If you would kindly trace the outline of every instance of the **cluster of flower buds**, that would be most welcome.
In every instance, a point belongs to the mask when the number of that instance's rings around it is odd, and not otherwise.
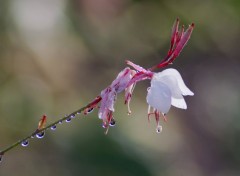
[[[162,117],[166,122],[166,115],[170,109],[171,105],[185,110],[187,106],[183,96],[190,95],[194,95],[192,91],[187,88],[179,72],[175,69],[170,68],[158,73],[153,72],[154,69],[161,68],[165,67],[173,62],[180,53],[188,41],[190,37],[194,27],[193,22],[184,32],[184,25],[179,31],[179,19],[177,19],[173,26],[171,40],[170,44],[170,48],[166,57],[158,64],[148,69],[144,69],[144,68],[131,62],[132,61],[126,61],[127,65],[131,66],[133,69],[127,67],[121,71],[113,82],[106,88],[101,92],[100,96],[95,99],[89,106],[86,110],[92,109],[98,107],[98,103],[101,101],[99,108],[98,116],[103,122],[103,127],[107,129],[106,132],[108,131],[109,126],[115,125],[115,121],[113,117],[114,107],[115,102],[117,97],[117,94],[125,90],[125,103],[128,107],[128,114],[132,113],[131,112],[129,105],[132,95],[133,90],[137,82],[148,79],[152,80],[151,81],[151,86],[147,90],[147,96],[146,100],[149,105],[148,112],[148,118],[149,120],[151,115],[154,115],[157,123],[157,132],[161,132],[162,128],[159,123],[160,117]]]

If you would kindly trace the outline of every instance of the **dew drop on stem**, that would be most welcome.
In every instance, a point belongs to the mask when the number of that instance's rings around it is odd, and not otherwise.
[[[27,140],[25,140],[21,142],[21,144],[23,147],[27,147],[29,145],[29,141]]]
[[[37,132],[36,137],[40,139],[44,137],[45,133],[44,131],[38,133]]]
[[[75,114],[71,114],[70,118],[75,118]]]
[[[94,108],[89,108],[87,111],[87,113],[89,113],[93,112]]]
[[[51,130],[56,130],[57,126],[56,125],[52,125],[51,128]]]
[[[71,118],[67,118],[66,121],[68,124],[71,120]]]

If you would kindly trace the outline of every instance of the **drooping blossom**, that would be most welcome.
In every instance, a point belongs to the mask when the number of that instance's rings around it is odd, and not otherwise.
[[[162,127],[159,125],[159,121],[160,115],[162,115],[164,119],[165,120],[167,120],[165,116],[168,112],[171,106],[171,105],[182,109],[187,109],[187,105],[185,101],[183,96],[189,95],[193,97],[194,93],[188,89],[183,80],[179,72],[175,69],[167,69],[163,71],[158,73],[154,73],[152,78],[151,81],[151,85],[148,89],[147,98],[146,97],[148,105],[149,103],[148,114],[148,119],[152,113],[155,117],[157,124],[157,131],[160,132]],[[153,108],[152,112],[151,113],[151,108]]]
[[[149,105],[148,116],[148,120],[153,113],[157,123],[157,132],[160,132],[162,127],[159,124],[159,120],[161,116],[166,120],[166,114],[169,110],[172,105],[178,108],[185,109],[187,108],[187,106],[183,96],[190,95],[194,94],[188,89],[184,83],[180,74],[177,70],[173,69],[167,69],[161,72],[157,73],[152,71],[156,69],[165,67],[172,63],[180,53],[190,38],[192,32],[194,27],[193,22],[184,32],[184,25],[179,31],[179,19],[177,19],[173,26],[171,40],[170,44],[170,48],[166,57],[158,64],[148,69],[146,69],[127,60],[126,63],[134,69],[127,67],[119,73],[115,80],[106,88],[102,91],[100,95],[91,103],[87,106],[86,111],[87,112],[92,109],[97,107],[98,104],[101,100],[101,104],[99,108],[98,117],[103,120],[103,127],[107,129],[116,123],[113,117],[114,107],[115,102],[117,97],[117,94],[125,90],[125,103],[128,107],[128,114],[132,113],[129,106],[134,88],[137,82],[149,79],[151,80],[151,85],[148,90],[147,97],[147,102]]]
[[[173,69],[168,69],[158,73],[153,72],[154,69],[161,68],[165,67],[173,62],[180,53],[190,38],[192,32],[194,27],[193,22],[185,32],[183,25],[180,32],[179,29],[179,19],[177,19],[173,26],[171,40],[170,44],[170,48],[166,57],[158,64],[149,69],[145,69],[141,66],[137,65],[130,61],[126,61],[126,63],[134,68],[138,72],[134,76],[130,81],[128,85],[135,84],[140,81],[147,79],[151,79],[151,86],[148,90],[147,101],[149,105],[148,112],[148,120],[152,114],[154,115],[157,123],[157,132],[160,132],[162,128],[159,124],[159,120],[161,115],[166,122],[166,114],[169,110],[172,105],[178,108],[186,109],[187,107],[183,95],[194,95],[185,85],[180,74],[177,70]],[[153,107],[153,111],[151,111],[151,107]]]
[[[151,81],[151,86],[148,90],[147,100],[148,104],[161,112],[166,114],[169,110],[171,105],[175,106],[175,107],[183,109],[187,109],[187,106],[185,101],[183,97],[188,95],[192,96],[195,94],[187,88],[179,72],[175,69],[170,68],[158,73],[155,73]],[[161,104],[161,99],[167,99],[164,104]],[[153,100],[158,99],[159,103],[156,104]]]
[[[103,127],[108,129],[109,125],[114,125],[115,123],[115,121],[113,117],[114,108],[114,104],[116,100],[117,96],[117,94],[125,90],[125,96],[126,98],[125,102],[128,102],[129,97],[131,97],[131,93],[133,88],[133,85],[127,87],[128,83],[132,78],[135,73],[135,71],[130,69],[131,68],[127,67],[119,73],[116,79],[112,82],[110,86],[109,86],[101,92],[102,101],[100,107],[98,114],[98,117],[103,120]]]

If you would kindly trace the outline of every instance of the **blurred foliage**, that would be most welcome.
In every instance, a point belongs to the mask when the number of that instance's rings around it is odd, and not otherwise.
[[[0,149],[26,135],[37,127],[38,121],[43,114],[47,114],[48,120],[52,121],[83,106],[100,93],[126,65],[124,61],[128,59],[147,68],[159,62],[165,55],[168,50],[172,25],[176,17],[180,18],[182,24],[187,25],[194,21],[196,27],[188,44],[172,66],[179,70],[188,87],[195,93],[194,97],[187,97],[188,111],[171,108],[168,122],[163,124],[163,131],[161,135],[155,134],[155,122],[147,123],[147,104],[145,103],[146,89],[149,85],[147,81],[138,85],[133,96],[131,117],[127,117],[122,95],[118,97],[115,115],[117,122],[116,127],[110,129],[109,134],[105,136],[96,112],[86,117],[74,119],[72,123],[59,125],[54,132],[47,131],[46,137],[41,140],[32,140],[27,148],[18,147],[5,155],[0,166],[0,175],[77,175],[152,175],[177,176],[181,175],[202,176],[223,176],[228,175],[235,176],[240,175],[240,151],[239,147],[240,135],[240,92],[240,84],[239,80],[240,70],[240,57],[238,44],[240,39],[240,1],[236,0],[227,1],[187,0],[182,1],[170,0],[95,0],[0,0],[0,140]]]

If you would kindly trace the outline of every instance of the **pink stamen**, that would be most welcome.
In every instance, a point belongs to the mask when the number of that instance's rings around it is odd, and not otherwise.
[[[163,115],[162,113],[164,121],[167,122],[167,117],[164,113]]]

